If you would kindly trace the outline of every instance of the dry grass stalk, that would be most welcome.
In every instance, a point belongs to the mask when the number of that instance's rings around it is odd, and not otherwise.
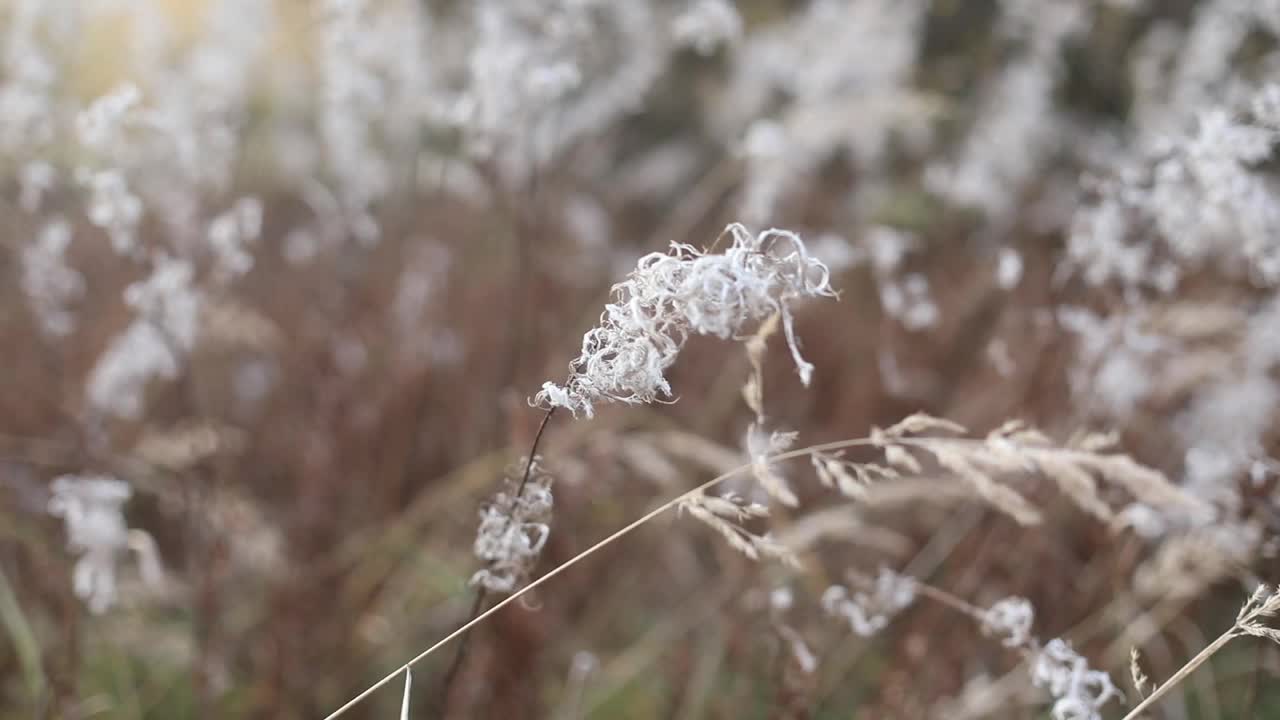
[[[1167,680],[1152,692],[1137,706],[1126,715],[1122,720],[1135,720],[1156,702],[1207,661],[1233,639],[1247,635],[1271,640],[1280,643],[1280,631],[1267,625],[1265,621],[1280,614],[1280,591],[1261,584],[1239,610],[1235,624],[1202,650]]]
[[[1091,669],[1086,659],[1058,637],[1044,643],[1031,633],[1034,611],[1029,601],[1018,597],[1007,598],[984,610],[946,591],[914,580],[915,592],[975,620],[986,634],[1000,637],[1003,645],[1020,653],[1029,664],[1034,686],[1046,688],[1054,700],[1052,711],[1054,718],[1077,718],[1081,720],[1101,720],[1100,709],[1119,693],[1106,672]],[[860,581],[866,586],[871,579],[863,577]]]
[[[1134,687],[1140,698],[1146,698],[1150,693],[1153,686],[1150,679],[1141,668],[1140,663],[1140,651],[1135,647],[1131,647],[1130,652],[1130,673]]]
[[[243,449],[245,441],[243,433],[233,428],[204,422],[182,424],[168,429],[149,429],[139,441],[134,450],[136,457],[152,465],[176,472],[187,470],[203,461],[220,453],[234,453]]]
[[[1135,572],[1134,587],[1142,595],[1153,598],[1193,598],[1215,583],[1228,578],[1245,567],[1251,558],[1262,530],[1253,524],[1222,523],[1202,528],[1196,528],[1167,537]]]
[[[749,429],[746,443],[751,460],[752,474],[761,487],[773,498],[784,505],[794,507],[800,503],[798,498],[771,458],[788,449],[793,445],[797,437],[795,432],[774,432],[766,434],[758,421]]]
[[[768,508],[758,503],[748,503],[735,496],[716,497],[700,493],[688,497],[678,506],[681,511],[688,513],[717,532],[734,548],[754,561],[765,557],[778,559],[790,565],[798,566],[799,561],[789,549],[770,536],[752,533],[740,524],[751,519],[768,517]]]
[[[200,311],[200,341],[216,346],[265,351],[277,350],[282,342],[283,335],[278,325],[263,313],[243,303],[227,298],[216,298],[202,304]]]
[[[1054,449],[1042,434],[1015,424],[1005,426],[984,440],[914,436],[918,433],[933,431],[959,433],[965,430],[955,423],[918,413],[884,430],[874,429],[869,437],[833,442],[769,454],[763,458],[767,466],[798,458],[826,458],[821,464],[829,482],[836,487],[861,488],[875,481],[902,477],[895,468],[873,463],[856,463],[842,459],[837,453],[847,448],[860,447],[881,449],[896,446],[904,453],[923,452],[939,458],[939,464],[964,476],[970,483],[987,489],[984,498],[1014,516],[1039,517],[1026,499],[997,483],[984,473],[992,470],[998,473],[1037,471],[1033,453]],[[769,511],[763,505],[747,503],[734,496],[718,497],[707,495],[707,491],[739,474],[756,470],[757,459],[722,474],[652,510],[491,606],[329,715],[325,720],[333,720],[448,642],[463,635],[497,611],[672,508],[681,508],[711,527],[735,549],[754,559],[773,557],[788,563],[799,563],[792,551],[774,538],[749,531],[740,523],[766,517]],[[1147,470],[1124,456],[1101,456],[1077,450],[1055,449],[1068,458],[1078,458],[1108,467],[1107,458],[1125,458],[1124,466]],[[959,607],[968,607],[981,622],[984,611],[960,602]],[[895,466],[909,464],[899,453]],[[1144,479],[1164,476],[1149,470]]]

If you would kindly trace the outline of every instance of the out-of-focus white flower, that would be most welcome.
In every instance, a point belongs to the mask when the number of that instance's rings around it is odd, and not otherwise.
[[[197,335],[200,294],[193,284],[194,270],[190,262],[182,259],[162,256],[156,260],[151,274],[146,280],[132,284],[126,288],[124,295],[125,302],[137,311],[140,317],[156,325],[178,349],[187,350],[193,346]]]
[[[339,224],[362,244],[373,245],[381,236],[381,230],[369,209],[393,187],[398,158],[386,150],[387,146],[398,148],[416,133],[431,99],[424,79],[429,67],[423,45],[430,15],[417,3],[379,3],[366,0],[327,0],[315,4],[319,17],[318,56],[320,88],[318,125],[323,158],[338,201],[336,211],[326,221]]]
[[[1007,247],[1001,249],[998,256],[996,272],[997,283],[1001,289],[1010,290],[1017,286],[1023,275],[1023,260],[1018,251],[1012,248]]]
[[[117,596],[117,565],[120,555],[132,548],[138,553],[143,580],[154,585],[160,581],[162,572],[154,542],[146,533],[128,530],[122,509],[132,493],[127,483],[111,477],[87,475],[83,476],[68,475],[57,478],[52,485],[52,495],[48,504],[48,513],[64,519],[69,549],[79,555],[73,571],[73,586],[77,595],[83,599],[94,613],[104,612],[115,603]]]
[[[1165,293],[1172,292],[1185,272],[1209,265],[1265,286],[1280,285],[1280,202],[1276,201],[1273,178],[1257,167],[1280,143],[1280,130],[1271,119],[1271,106],[1280,95],[1278,87],[1265,86],[1251,93],[1247,103],[1195,105],[1197,111],[1177,125],[1134,145],[1142,150],[1115,163],[1109,177],[1089,180],[1099,199],[1076,210],[1068,243],[1068,255],[1091,285],[1115,280],[1127,288],[1152,288]],[[1238,112],[1251,103],[1255,117]]]
[[[871,258],[873,267],[877,274],[886,275],[894,273],[898,270],[907,254],[917,247],[918,243],[916,236],[908,232],[885,226],[878,225],[869,229],[863,241],[867,248]]]
[[[157,260],[151,276],[144,281],[128,286],[124,300],[138,312],[139,317],[107,347],[90,373],[87,385],[89,403],[97,409],[122,417],[133,419],[141,415],[145,389],[148,382],[155,377],[174,378],[179,372],[183,354],[194,346],[197,334],[201,295],[192,285],[193,269],[187,261],[163,257]]]
[[[135,84],[129,83],[121,86],[96,100],[76,118],[76,128],[80,142],[88,148],[95,150],[107,150],[111,144],[117,140],[119,134],[129,119],[129,115],[138,105],[141,99],[141,93]]]
[[[57,170],[49,163],[42,160],[34,160],[23,165],[19,177],[20,188],[19,203],[23,210],[33,214],[39,211],[43,197],[55,185]]]
[[[1010,597],[1001,600],[987,609],[983,616],[982,627],[984,632],[1001,637],[1002,643],[1008,647],[1020,647],[1028,644],[1031,639],[1031,628],[1034,617],[1034,611],[1030,602],[1022,597]]]
[[[846,619],[855,633],[864,637],[870,637],[886,627],[891,618],[914,602],[916,591],[915,580],[882,567],[870,593],[858,592],[851,594],[844,586],[834,585],[826,589],[822,597],[822,606],[828,614]]]
[[[65,252],[72,239],[71,226],[63,219],[55,219],[42,228],[34,241],[22,250],[22,286],[31,302],[42,331],[52,337],[66,336],[74,329],[75,319],[67,306],[84,295],[84,277],[66,262]]]
[[[712,109],[711,121],[725,136],[747,135],[746,164],[739,212],[746,222],[759,223],[776,214],[778,204],[790,187],[808,177],[832,156],[847,152],[857,167],[875,169],[887,158],[894,136],[915,149],[926,142],[933,126],[931,103],[912,89],[911,81],[923,32],[921,28],[929,3],[916,0],[813,0],[785,22],[751,31],[750,42],[742,42],[731,54],[729,87]]]
[[[1168,518],[1148,505],[1140,503],[1132,503],[1124,508],[1117,516],[1116,527],[1121,528],[1131,528],[1139,537],[1149,540],[1156,540],[1165,534],[1169,528]]]
[[[882,281],[880,288],[880,295],[882,306],[886,314],[897,319],[909,330],[920,330],[931,327],[937,324],[940,314],[937,306],[932,299],[927,278],[919,273],[909,273],[901,281],[891,280]]]
[[[132,191],[124,174],[118,169],[95,171],[81,167],[76,174],[77,181],[89,190],[88,218],[93,224],[107,231],[114,251],[123,255],[136,253],[137,249],[136,230],[144,211],[142,200]]]
[[[742,18],[732,3],[725,0],[696,0],[687,9],[676,18],[673,25],[673,33],[678,43],[692,48],[701,55],[710,55],[720,46],[729,44],[741,37],[743,30]]]
[[[498,493],[480,512],[480,524],[474,546],[474,553],[488,565],[473,575],[470,583],[483,586],[489,592],[510,593],[523,584],[549,537],[553,500],[551,488],[552,477],[539,466],[539,459],[535,457],[529,471],[529,479],[521,491],[518,484],[524,472],[523,463],[508,472],[507,489]]]
[[[0,75],[5,79],[0,85],[0,150],[6,153],[27,151],[53,140],[56,124],[49,121],[56,113],[55,93],[59,80],[59,68],[56,60],[64,49],[57,40],[65,41],[66,33],[58,32],[59,20],[69,17],[76,18],[80,10],[75,6],[57,7],[42,0],[19,0],[7,4],[3,32],[3,55],[0,59]]]
[[[253,267],[253,255],[245,248],[258,239],[261,231],[263,211],[262,203],[255,198],[241,198],[229,209],[211,220],[208,226],[207,235],[209,246],[216,260],[218,273],[224,278],[234,278],[246,273]]]
[[[1052,710],[1055,720],[1100,720],[1102,715],[1097,711],[1113,697],[1120,697],[1119,692],[1106,672],[1090,669],[1087,660],[1070,648],[1063,640],[1055,638],[1047,643],[1036,655],[1032,670],[1033,680],[1038,687],[1045,687],[1055,699]]]
[[[974,124],[953,161],[928,167],[925,180],[928,187],[954,204],[980,209],[995,221],[1009,217],[1018,207],[1018,195],[1009,189],[1023,186],[1045,167],[1066,134],[1053,108],[1053,93],[1065,67],[1059,55],[1064,40],[1089,26],[1089,6],[1076,0],[1003,0],[1001,24],[1003,33],[1023,45],[1021,56],[1007,64],[988,87]]]
[[[592,416],[594,403],[605,400],[644,404],[672,394],[664,372],[674,361],[690,334],[712,335],[726,339],[737,335],[746,324],[780,312],[789,346],[802,381],[808,385],[813,367],[801,357],[793,326],[792,303],[805,297],[834,296],[826,266],[808,254],[798,234],[775,229],[753,236],[741,225],[733,224],[724,231],[734,242],[720,254],[707,254],[689,245],[673,243],[671,254],[652,253],[642,257],[628,279],[612,288],[615,300],[606,306],[599,325],[584,335],[581,354],[571,365],[572,375],[562,387],[548,381],[534,399],[536,404],[566,408]]]
[[[87,395],[92,406],[122,418],[137,419],[142,415],[145,388],[148,382],[155,377],[172,379],[178,375],[178,362],[162,334],[153,326],[141,321],[135,321],[126,331],[117,337],[99,359],[91,372],[87,386]]]

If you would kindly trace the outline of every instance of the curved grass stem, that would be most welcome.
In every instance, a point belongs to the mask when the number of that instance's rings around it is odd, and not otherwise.
[[[1171,690],[1230,641],[1240,634],[1237,626],[1234,626],[1201,651],[1173,675],[1171,676],[1137,706],[1126,715],[1122,720],[1137,720],[1142,713]]]
[[[357,695],[329,715],[323,720],[335,720],[376,691],[396,679],[400,674],[408,672],[413,666],[456,638],[460,637],[498,611],[607,546],[690,498],[708,490],[739,474],[750,471],[752,464],[745,464],[718,476],[662,504],[531,582],[478,615]],[[870,438],[859,438],[811,446],[778,454],[771,457],[771,461],[782,461],[806,456],[815,453],[873,444]],[[907,438],[898,442],[911,442]]]

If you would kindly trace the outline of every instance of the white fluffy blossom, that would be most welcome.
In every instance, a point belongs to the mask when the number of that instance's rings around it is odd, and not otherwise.
[[[832,156],[847,153],[858,168],[875,169],[888,159],[887,151],[898,138],[913,149],[926,143],[931,131],[932,110],[927,102],[911,88],[928,3],[915,0],[814,0],[787,21],[752,30],[749,42],[740,43],[730,55],[729,86],[712,108],[711,122],[726,137],[746,137],[744,179],[740,212],[748,222],[760,222],[773,214],[792,186],[811,176]]]
[[[926,173],[926,186],[954,204],[983,210],[990,219],[1005,218],[1019,207],[1017,194],[1009,189],[1023,186],[1043,171],[1067,133],[1054,110],[1054,92],[1064,70],[1059,51],[1066,38],[1088,27],[1088,6],[1076,0],[1006,0],[1001,3],[1003,33],[1024,47],[1017,57],[1000,71],[985,90],[973,127],[951,162],[932,165]]]
[[[1122,157],[1105,177],[1089,179],[1098,200],[1075,211],[1068,241],[1068,256],[1091,285],[1116,280],[1128,287],[1148,287],[1167,293],[1175,289],[1184,274],[1209,265],[1268,287],[1280,284],[1280,211],[1274,178],[1259,169],[1280,143],[1280,131],[1270,109],[1280,91],[1280,87],[1264,85],[1243,102],[1203,106],[1180,128],[1171,129],[1138,145],[1143,150],[1134,157]],[[1242,111],[1252,102],[1253,117]]]
[[[194,269],[189,261],[162,256],[156,260],[151,274],[146,280],[132,284],[125,290],[124,297],[126,303],[138,312],[139,316],[157,326],[178,349],[189,350],[194,344],[198,326],[198,315],[200,304],[200,293],[193,285]]]
[[[1031,628],[1034,617],[1034,611],[1030,602],[1022,597],[1009,597],[999,601],[985,611],[982,621],[982,628],[985,633],[1001,637],[1003,644],[1007,647],[1020,647],[1028,644],[1031,639]]]
[[[1055,720],[1101,720],[1101,714],[1097,711],[1113,697],[1119,697],[1119,692],[1106,672],[1089,668],[1087,660],[1074,651],[1064,640],[1055,638],[1047,643],[1036,656],[1032,668],[1033,681],[1039,687],[1046,687],[1055,700],[1051,710]]]
[[[108,346],[91,371],[87,385],[87,393],[91,405],[98,409],[121,417],[133,419],[139,417],[143,408],[144,393],[148,382],[155,377],[174,378],[179,373],[182,355],[194,346],[198,329],[200,294],[192,285],[193,269],[187,261],[161,257],[147,280],[129,286],[125,293],[125,301],[138,312],[139,317]]]
[[[802,298],[835,295],[830,286],[828,268],[808,253],[798,234],[775,229],[753,236],[740,224],[732,224],[725,231],[733,242],[723,253],[708,254],[689,245],[673,243],[671,253],[652,253],[642,257],[627,280],[613,287],[614,301],[606,306],[599,325],[584,335],[581,354],[571,365],[572,375],[562,387],[548,381],[534,399],[540,405],[566,408],[592,416],[594,403],[608,399],[631,403],[648,403],[673,394],[663,372],[672,365],[690,334],[711,335],[726,339],[739,335],[746,324],[778,312],[801,379],[807,385],[814,367],[800,356],[790,304]]]
[[[72,238],[71,224],[59,218],[51,221],[41,229],[34,242],[22,250],[22,286],[31,303],[42,330],[46,335],[54,337],[65,336],[74,330],[75,318],[68,307],[83,295],[85,286],[83,275],[67,263],[65,254]]]
[[[26,213],[35,214],[40,210],[43,199],[53,188],[57,179],[58,171],[53,165],[43,160],[33,160],[23,164],[18,176],[19,188],[19,205]]]
[[[733,3],[726,0],[696,0],[673,22],[673,33],[678,43],[692,48],[701,55],[711,55],[718,47],[737,41],[743,34],[743,21]]]
[[[326,0],[315,5],[320,16],[317,51],[320,86],[318,124],[324,160],[332,180],[340,208],[338,215],[330,220],[343,224],[360,243],[376,243],[381,233],[371,209],[394,186],[397,158],[383,150],[379,139],[402,140],[411,136],[411,129],[429,100],[424,89],[423,37],[429,14],[421,11],[417,3],[376,3],[363,0]]]
[[[523,584],[549,537],[553,500],[550,476],[539,467],[539,459],[535,457],[522,492],[518,483],[523,474],[523,464],[508,473],[507,489],[498,493],[480,512],[480,523],[473,552],[488,565],[474,574],[470,583],[483,586],[489,592],[510,593]]]
[[[478,0],[467,4],[471,28],[466,40],[466,88],[442,108],[442,117],[462,135],[467,153],[497,162],[504,177],[522,178],[585,136],[596,133],[623,114],[636,108],[667,64],[670,34],[658,31],[659,17],[651,3],[635,2],[610,3],[597,0]]]
[[[87,393],[90,404],[97,409],[122,418],[137,419],[142,415],[146,385],[151,379],[157,377],[172,379],[178,375],[178,363],[161,333],[153,326],[141,321],[136,321],[115,338],[95,364],[87,384]]]
[[[141,91],[132,83],[125,83],[95,101],[76,117],[76,129],[80,142],[87,148],[94,150],[110,150],[109,146],[118,141],[120,133],[132,119],[132,115],[141,101]]]
[[[919,273],[909,273],[899,280],[895,278],[880,279],[880,294],[881,304],[885,314],[900,321],[906,329],[916,331],[934,327],[938,322],[940,315],[939,309],[933,301],[927,277]]]
[[[239,200],[229,209],[210,220],[207,232],[209,247],[215,258],[218,273],[225,278],[237,277],[248,272],[253,267],[253,257],[247,248],[260,236],[264,209],[260,200],[248,196]]]
[[[61,48],[51,46],[49,32],[59,16],[75,16],[78,10],[70,6],[57,7],[41,0],[19,0],[7,4],[3,36],[4,49],[0,59],[4,81],[0,85],[0,150],[7,154],[47,143],[53,138],[53,125],[49,118],[55,111],[54,95],[59,79],[55,51]]]
[[[1010,247],[1005,247],[1000,250],[997,261],[996,278],[998,286],[1004,290],[1013,290],[1022,279],[1024,268],[1023,260],[1018,251]]]
[[[52,495],[48,504],[49,513],[63,519],[66,529],[69,549],[79,555],[73,571],[73,586],[77,595],[86,601],[93,613],[102,613],[115,603],[117,594],[117,564],[120,555],[132,548],[138,553],[143,579],[152,584],[159,583],[162,573],[154,542],[142,531],[129,531],[122,510],[131,495],[131,489],[125,482],[106,476],[69,476],[58,477],[52,484]]]
[[[851,594],[845,586],[834,585],[826,589],[822,597],[822,606],[828,614],[846,619],[855,633],[864,637],[870,637],[886,627],[891,617],[912,604],[917,593],[914,579],[882,567],[870,593],[858,592]]]
[[[122,255],[137,253],[137,228],[144,212],[144,206],[141,199],[130,187],[129,181],[121,171],[114,169],[96,171],[85,168],[79,168],[76,175],[77,181],[89,191],[88,208],[88,219],[95,225],[107,231],[113,250]]]

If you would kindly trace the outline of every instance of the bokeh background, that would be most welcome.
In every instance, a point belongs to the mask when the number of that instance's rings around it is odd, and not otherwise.
[[[457,673],[446,683],[457,645],[426,659],[414,672],[414,718],[1041,718],[1050,706],[1018,657],[946,607],[919,601],[871,639],[821,610],[822,591],[850,570],[897,569],[984,607],[1011,594],[1032,600],[1040,637],[1064,637],[1127,690],[1130,647],[1158,683],[1227,627],[1253,582],[1275,577],[1277,364],[1280,360],[1280,204],[1273,151],[1280,135],[1280,4],[1259,0],[626,0],[3,0],[0,28],[0,718],[319,718],[468,619],[478,511],[528,448],[543,414],[527,402],[545,380],[561,381],[610,292],[642,255],[678,242],[709,248],[728,222],[796,230],[828,265],[840,297],[797,306],[797,327],[815,379],[803,388],[778,337],[764,364],[767,417],[808,444],[860,436],[922,410],[982,432],[1019,418],[1061,441],[1085,431],[1115,431],[1120,448],[1216,506],[1212,519],[1159,518],[1107,487],[1112,522],[1085,514],[1036,475],[1010,480],[1044,512],[1042,525],[1022,528],[942,473],[875,485],[854,501],[821,488],[802,462],[789,471],[802,505],[777,509],[766,525],[804,559],[802,569],[746,559],[688,516],[664,515],[475,629]],[[740,393],[752,367],[740,343],[694,337],[670,375],[676,403],[605,407],[591,420],[556,414],[540,447],[557,498],[542,573],[660,503],[747,460],[743,436],[753,418]],[[1280,712],[1275,648],[1241,640],[1199,671],[1152,718],[1264,718]],[[78,501],[97,514],[77,545],[58,479],[111,478]],[[351,718],[393,717],[400,705],[398,682],[348,713]],[[730,489],[757,496],[746,478]]]

